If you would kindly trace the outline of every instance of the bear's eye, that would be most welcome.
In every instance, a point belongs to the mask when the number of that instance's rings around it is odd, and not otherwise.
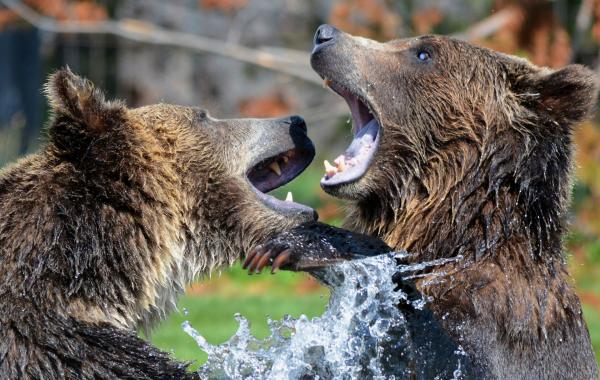
[[[430,54],[427,52],[422,50],[417,52],[417,57],[420,61],[425,62],[430,60]]]

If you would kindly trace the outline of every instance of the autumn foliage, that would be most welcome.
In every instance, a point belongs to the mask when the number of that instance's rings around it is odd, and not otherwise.
[[[562,1],[520,0],[489,0],[490,9],[486,16],[459,29],[456,20],[462,20],[462,15],[449,14],[446,3],[459,3],[466,8],[471,2],[462,1],[444,2],[446,8],[429,1],[427,6],[419,6],[417,2],[397,2],[389,0],[334,0],[324,15],[313,23],[328,22],[352,34],[383,40],[429,33],[460,33],[474,43],[507,53],[526,57],[538,65],[558,68],[574,62],[598,66],[598,47],[600,43],[600,0]],[[583,276],[587,273],[600,273],[600,222],[600,127],[595,121],[583,125],[574,134],[577,147],[577,181],[572,212],[572,238],[567,242],[575,263],[573,273],[577,276]],[[106,1],[80,0],[21,0],[26,4],[46,16],[62,22],[101,22],[110,18]],[[271,87],[235,103],[239,115],[251,117],[273,117],[294,112],[297,103],[290,92]],[[190,5],[190,11],[216,13],[232,18],[252,6],[253,2],[246,0],[198,0]],[[16,14],[7,8],[0,8],[0,31],[8,26],[25,24]],[[321,207],[321,216],[331,220],[341,218],[341,209],[332,203]],[[584,301],[600,311],[600,297],[584,293]],[[559,13],[558,3],[570,7],[568,14]],[[582,54],[581,46],[592,46],[592,54]],[[314,191],[318,192],[318,184],[315,182]],[[405,3],[413,3],[410,8]]]

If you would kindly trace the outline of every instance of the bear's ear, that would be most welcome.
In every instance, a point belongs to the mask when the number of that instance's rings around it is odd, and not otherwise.
[[[573,64],[562,69],[542,74],[537,78],[534,88],[539,94],[539,104],[541,108],[540,112],[546,113],[552,119],[557,122],[567,124],[575,124],[584,120],[590,116],[596,105],[598,93],[598,78],[594,72],[584,66]]]
[[[122,121],[125,108],[121,102],[110,102],[106,101],[103,93],[94,87],[91,82],[72,73],[70,69],[66,67],[52,74],[45,86],[45,92],[52,110],[57,117],[65,117],[72,120],[92,132],[100,133],[117,125]]]

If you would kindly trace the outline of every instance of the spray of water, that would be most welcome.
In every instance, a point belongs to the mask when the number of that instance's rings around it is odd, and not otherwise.
[[[182,326],[185,332],[193,338],[201,349],[208,354],[208,361],[197,371],[201,379],[384,379],[421,378],[417,368],[414,343],[410,336],[405,316],[398,307],[399,302],[417,310],[424,308],[425,302],[422,298],[413,299],[394,284],[391,277],[399,271],[395,260],[402,254],[391,253],[384,255],[341,263],[313,274],[332,289],[330,300],[324,315],[312,319],[302,316],[296,319],[288,316],[279,321],[267,320],[272,334],[264,340],[255,339],[250,332],[249,322],[239,314],[235,316],[239,324],[238,331],[226,342],[220,345],[212,345],[186,321]],[[460,360],[453,376],[460,378]]]

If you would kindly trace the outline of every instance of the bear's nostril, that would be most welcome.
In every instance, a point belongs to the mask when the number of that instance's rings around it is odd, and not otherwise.
[[[336,28],[330,25],[324,24],[319,27],[315,33],[314,42],[315,45],[319,45],[334,39],[334,38],[338,31]]]
[[[292,126],[299,128],[305,132],[307,131],[306,123],[302,117],[295,115],[290,117],[290,122]]]

